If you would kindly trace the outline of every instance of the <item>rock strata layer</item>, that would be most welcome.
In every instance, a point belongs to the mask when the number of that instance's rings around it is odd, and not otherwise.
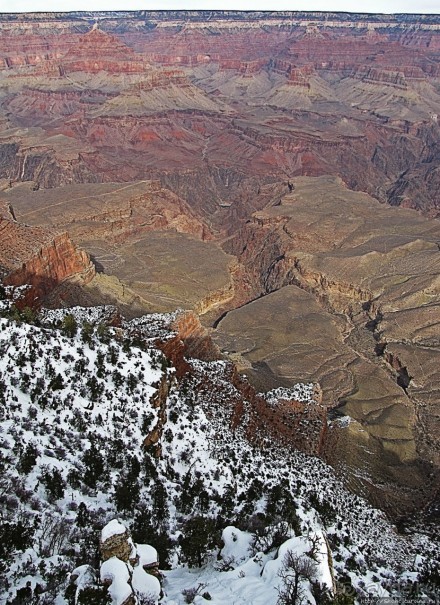
[[[97,26],[90,27],[90,14],[78,13],[68,19],[59,14],[0,16],[0,176],[13,182],[32,181],[39,187],[48,188],[72,183],[126,181],[158,178],[220,230],[261,205],[249,189],[261,192],[266,184],[303,175],[337,174],[354,189],[366,191],[381,201],[418,209],[435,216],[439,213],[438,118],[440,111],[439,83],[440,23],[437,16],[409,16],[398,20],[395,16],[335,15],[312,13],[165,12],[105,14]],[[188,181],[198,184],[189,189]]]
[[[67,233],[60,233],[37,227],[31,227],[17,222],[9,212],[4,212],[0,219],[0,265],[3,270],[5,285],[14,286],[30,285],[23,298],[21,304],[32,306],[39,306],[47,295],[59,284],[73,277],[84,285],[94,278],[95,270],[87,253],[75,246]]]

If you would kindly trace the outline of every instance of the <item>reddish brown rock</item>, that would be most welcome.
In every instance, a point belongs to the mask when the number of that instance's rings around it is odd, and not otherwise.
[[[44,188],[71,182],[124,181],[158,177],[180,196],[200,207],[205,216],[213,216],[217,229],[224,225],[226,211],[216,211],[227,207],[244,216],[252,208],[255,200],[248,200],[244,174],[262,186],[267,179],[309,175],[338,174],[352,188],[366,191],[383,201],[414,207],[434,215],[438,214],[437,118],[440,108],[436,82],[439,72],[437,23],[411,23],[407,28],[393,18],[340,22],[338,17],[310,26],[305,15],[246,15],[252,26],[235,17],[219,18],[202,13],[195,22],[169,21],[170,15],[160,14],[153,18],[166,21],[168,26],[145,29],[145,23],[138,16],[130,22],[114,19],[91,31],[87,20],[62,21],[58,17],[44,22],[6,22],[0,32],[0,54],[7,68],[3,74],[11,91],[4,104],[18,125],[40,126],[51,143],[24,140],[15,135],[6,142],[19,148],[0,150],[9,159],[0,165],[0,176],[14,180],[34,180]],[[52,145],[54,133],[74,138],[75,157],[66,162]],[[105,92],[99,91],[101,74],[106,73],[112,83]],[[226,183],[225,170],[236,170],[233,186]],[[78,88],[67,78],[81,71]],[[161,71],[158,67],[172,65],[182,70]],[[187,191],[187,180],[194,182],[196,193]],[[408,123],[414,125],[418,135],[409,132]],[[22,27],[26,34],[13,34]],[[145,112],[152,118],[139,119]]]
[[[205,411],[208,415],[225,415],[233,432],[240,431],[252,443],[258,447],[265,447],[274,442],[285,447],[299,450],[318,456],[323,454],[327,433],[327,417],[326,408],[317,401],[301,402],[294,400],[278,399],[269,403],[266,398],[258,394],[252,386],[237,371],[236,367],[229,362],[205,368],[198,366],[191,368],[191,374],[195,380],[197,395],[202,402],[209,402],[209,406],[205,406]]]
[[[97,28],[95,28],[81,37],[70,49],[63,59],[60,69],[61,74],[79,71],[83,71],[89,73],[96,73],[103,71],[112,74],[125,73],[143,73],[148,66],[140,57],[136,56],[135,52],[120,41],[120,39]]]
[[[87,253],[76,248],[67,233],[57,234],[39,227],[29,227],[15,221],[10,214],[10,217],[0,216],[0,264],[5,271],[4,284],[12,286],[31,285],[20,304],[32,306],[39,306],[54,287],[67,279],[74,277],[78,278],[82,283],[86,283],[92,279],[95,273],[94,268]]]
[[[128,529],[116,520],[113,520],[103,528],[100,543],[100,549],[103,561],[106,561],[112,557],[116,557],[122,561],[129,562],[134,549],[134,546]]]
[[[205,361],[217,360],[222,358],[219,348],[213,342],[209,332],[205,327],[203,327],[197,314],[192,311],[186,311],[182,312],[178,312],[176,317],[168,327],[168,334],[164,337],[156,339],[156,344],[164,353],[175,368],[177,377],[181,378],[186,374],[191,371],[190,358],[196,358]]]

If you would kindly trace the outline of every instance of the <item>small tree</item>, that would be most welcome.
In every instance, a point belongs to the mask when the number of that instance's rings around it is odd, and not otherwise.
[[[67,314],[63,319],[61,328],[64,334],[69,337],[72,338],[74,337],[77,331],[78,327],[77,322],[75,318],[72,314]]]
[[[49,384],[48,389],[52,391],[61,390],[64,388],[64,382],[62,377],[60,373],[57,373],[52,379]]]
[[[138,505],[140,493],[140,486],[138,480],[132,477],[127,473],[121,473],[115,485],[114,496],[115,505],[118,511],[133,512]]]
[[[1,521],[0,519],[0,574],[5,573],[8,566],[7,564],[12,558],[13,554],[17,551],[22,551],[32,544],[33,531],[30,526],[25,525],[21,520],[15,522]]]
[[[92,443],[90,448],[83,453],[82,461],[85,467],[85,471],[83,477],[84,482],[91,488],[95,487],[97,482],[103,479],[105,468],[105,462],[103,456],[94,443]]]
[[[91,343],[93,334],[94,333],[94,329],[93,325],[89,322],[85,320],[82,325],[82,327],[81,336],[84,343]]]
[[[93,403],[96,403],[103,393],[105,389],[103,383],[99,382],[96,376],[92,375],[87,381],[86,383],[90,400],[92,403],[92,409],[93,407]]]
[[[27,306],[25,306],[21,312],[21,319],[26,323],[33,324],[37,323],[37,314],[34,310]]]
[[[77,605],[111,605],[112,601],[110,596],[106,587],[102,586],[88,586],[80,590],[76,601]]]
[[[289,485],[284,482],[281,482],[270,489],[268,493],[266,507],[266,514],[268,518],[272,522],[278,518],[282,519],[287,522],[297,535],[301,535],[301,525],[300,520],[296,511],[296,503],[290,491]]]
[[[29,442],[23,452],[21,453],[18,464],[18,470],[23,473],[28,474],[32,469],[35,465],[39,455],[38,449],[34,443]]]
[[[44,470],[40,477],[40,481],[44,486],[48,495],[49,499],[53,501],[58,499],[63,498],[66,485],[61,473],[58,469],[54,467],[50,470],[48,469]]]
[[[84,502],[80,502],[79,506],[78,507],[76,519],[76,524],[77,526],[82,528],[87,526],[90,524],[91,518],[90,514]]]
[[[309,497],[310,505],[316,510],[320,516],[326,528],[335,523],[337,515],[336,516],[336,511],[330,503],[324,499],[321,500],[320,496],[316,493],[312,492]]]
[[[173,543],[169,536],[168,530],[156,524],[149,503],[141,502],[137,507],[131,531],[134,542],[145,544],[149,544],[157,550],[161,569],[170,569],[169,560]]]
[[[333,596],[327,585],[321,583],[317,580],[313,580],[311,583],[311,591],[315,600],[316,605],[334,605],[334,601]]]
[[[277,549],[291,536],[291,532],[288,523],[280,519],[275,520],[274,524],[268,524],[268,519],[264,513],[258,513],[255,515],[249,516],[243,524],[241,528],[253,533],[250,549],[253,554],[261,551],[267,554],[273,549]]]
[[[140,592],[136,590],[135,593],[137,605],[156,605],[157,601],[156,597],[152,594],[148,594]]]
[[[169,517],[168,502],[168,497],[166,489],[162,482],[158,478],[155,482],[151,491],[152,499],[152,507],[153,517],[155,521],[157,527],[164,527],[168,521]]]
[[[193,603],[196,596],[201,595],[208,600],[211,598],[209,593],[203,593],[203,592],[207,585],[203,583],[199,583],[197,587],[188,588],[181,591],[184,598],[185,604],[189,604]]]
[[[282,582],[281,586],[278,590],[279,594],[277,605],[301,605],[304,601],[303,589],[301,585],[302,580],[313,581],[316,577],[316,563],[304,555],[300,556],[289,550],[285,555],[279,573]]]
[[[215,521],[211,518],[202,516],[197,516],[188,520],[185,524],[183,530],[183,534],[179,539],[179,543],[181,547],[182,553],[188,562],[190,566],[196,566],[201,567],[206,556],[208,550],[216,546],[216,541]]]

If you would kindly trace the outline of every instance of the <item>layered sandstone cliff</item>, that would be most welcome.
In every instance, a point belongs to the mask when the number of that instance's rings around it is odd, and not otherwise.
[[[28,226],[17,222],[3,205],[4,210],[0,216],[0,263],[4,272],[3,280],[6,285],[15,286],[30,285],[21,303],[31,306],[40,305],[53,288],[67,279],[75,277],[85,284],[93,278],[95,270],[86,252],[75,247],[67,233],[58,234],[42,228]]]

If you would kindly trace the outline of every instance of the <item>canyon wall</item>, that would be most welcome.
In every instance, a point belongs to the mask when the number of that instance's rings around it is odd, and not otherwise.
[[[64,281],[74,277],[84,284],[90,282],[94,278],[95,270],[86,252],[77,248],[73,243],[67,233],[57,234],[41,228],[33,228],[19,223],[15,220],[8,207],[2,205],[3,210],[0,216],[0,265],[3,270],[3,284],[10,286],[18,286],[29,285],[30,287],[21,299],[21,304],[31,306],[39,306],[55,287]]]
[[[337,174],[353,189],[364,191],[384,202],[416,208],[435,217],[438,213],[438,141],[440,25],[436,16],[393,16],[276,12],[241,14],[233,11],[195,12],[140,11],[135,13],[76,14],[0,15],[0,61],[4,61],[0,81],[0,119],[5,120],[0,143],[0,177],[16,182],[31,180],[39,187],[50,188],[70,183],[125,181],[158,178],[205,217],[213,215],[217,230],[255,209],[248,193],[250,176],[259,190],[268,182],[282,182],[299,175]],[[223,174],[232,170],[237,176],[231,188]],[[197,187],[188,190],[187,179],[197,179]]]

